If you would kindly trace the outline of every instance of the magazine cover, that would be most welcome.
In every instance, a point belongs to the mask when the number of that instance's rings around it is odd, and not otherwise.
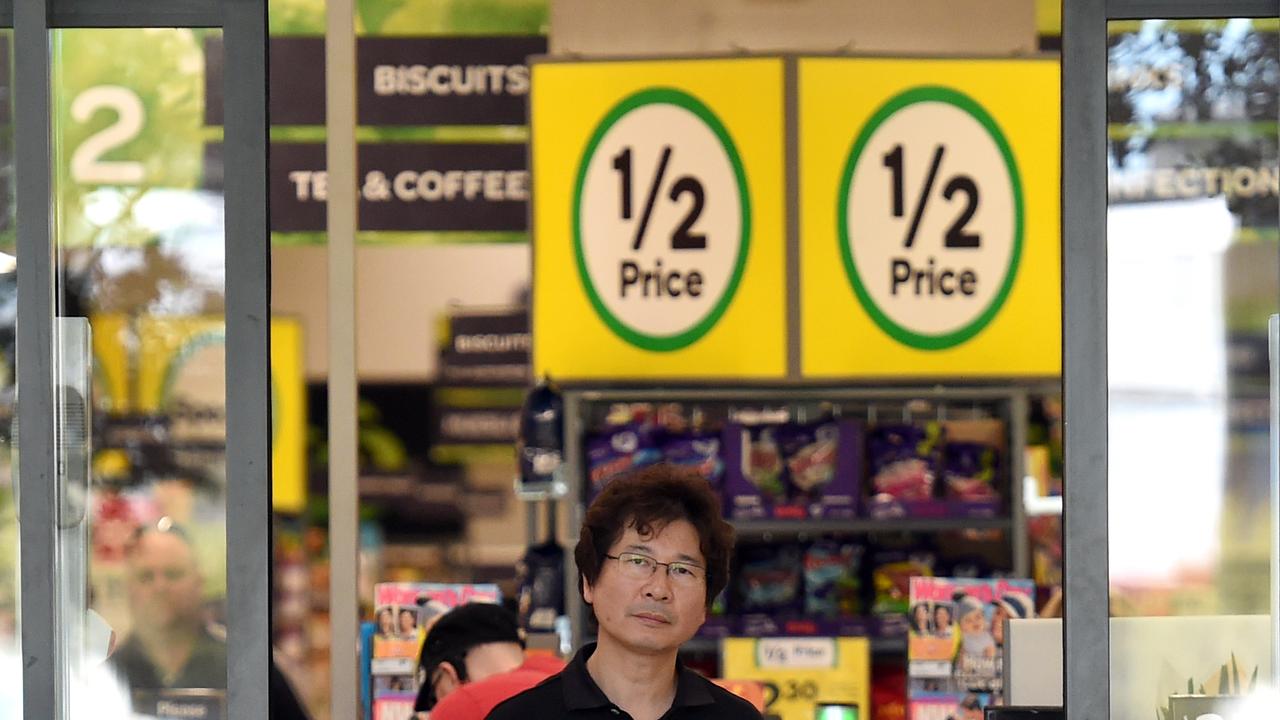
[[[910,720],[965,720],[982,717],[982,709],[989,705],[1001,703],[1002,692],[1004,625],[1007,618],[1034,618],[1034,585],[1029,579],[968,579],[915,577],[910,580],[908,663]]]
[[[413,704],[418,691],[417,664],[421,646],[427,632],[434,620],[452,608],[470,602],[499,602],[501,593],[495,584],[380,583],[374,587],[375,624],[370,663],[373,705],[372,720],[407,720],[413,716]]]

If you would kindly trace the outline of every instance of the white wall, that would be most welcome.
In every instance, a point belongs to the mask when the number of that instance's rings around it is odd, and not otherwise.
[[[551,53],[616,56],[637,55],[779,51],[1001,55],[1035,52],[1037,45],[1034,0],[682,0],[551,0]]]
[[[363,381],[424,381],[434,377],[435,367],[437,318],[452,304],[510,306],[528,283],[530,263],[528,245],[488,245],[420,246],[361,246],[357,252],[357,307],[358,368]],[[306,331],[307,378],[323,381],[328,370],[327,263],[325,246],[275,247],[272,252],[272,313],[301,317]]]

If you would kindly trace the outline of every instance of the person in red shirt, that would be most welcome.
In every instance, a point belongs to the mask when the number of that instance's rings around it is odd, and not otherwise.
[[[421,686],[415,705],[415,712],[429,712],[430,720],[481,720],[499,703],[534,686],[563,669],[564,663],[556,658],[539,656],[526,657],[515,614],[503,607],[488,603],[470,603],[458,607],[441,616],[429,630],[422,649],[419,666]]]

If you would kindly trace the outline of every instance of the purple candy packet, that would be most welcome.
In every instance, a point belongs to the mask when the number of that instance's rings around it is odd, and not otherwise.
[[[984,443],[960,442],[950,442],[945,449],[944,477],[948,498],[962,500],[983,500],[998,499],[999,495],[995,488],[995,481],[999,466],[999,457],[997,449]]]
[[[869,432],[868,447],[869,462],[872,478],[872,491],[875,496],[904,500],[921,500],[933,497],[938,462],[937,449],[941,441],[942,429],[939,423],[929,423],[925,426],[903,425],[886,425],[877,427]]]
[[[769,504],[779,504],[786,501],[787,495],[784,477],[784,463],[781,449],[777,441],[779,427],[771,425],[748,426],[744,430],[748,444],[743,459],[743,475]]]
[[[858,545],[827,540],[813,542],[804,554],[804,611],[807,616],[827,618],[856,615],[861,612],[861,561],[863,548]]]
[[[751,546],[740,549],[739,556],[741,561],[736,575],[738,595],[738,610],[743,613],[776,613],[801,608],[802,564],[802,553],[799,545],[786,545]]]
[[[664,461],[678,467],[692,469],[705,479],[714,489],[721,486],[725,466],[721,456],[722,443],[719,434],[697,432],[693,433],[672,435],[662,444],[662,452]]]
[[[626,425],[586,437],[585,441],[587,470],[589,482],[589,497],[593,498],[610,482],[620,476],[637,469],[658,463],[662,460],[662,453],[658,447],[652,430],[649,426]]]
[[[835,422],[808,425],[790,424],[782,426],[778,432],[779,444],[786,467],[786,475],[793,498],[809,503],[821,497],[825,488],[831,483],[836,474],[840,435],[840,428]]]

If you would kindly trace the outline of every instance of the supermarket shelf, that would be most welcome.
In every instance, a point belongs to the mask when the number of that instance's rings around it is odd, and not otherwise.
[[[907,638],[903,636],[894,638],[871,638],[871,651],[876,654],[892,655],[897,654],[905,655],[907,651]],[[720,640],[716,638],[698,636],[693,638],[680,647],[683,652],[702,654],[718,653],[720,648]]]
[[[972,529],[977,530],[1007,530],[1013,526],[1010,518],[982,518],[962,519],[910,518],[876,519],[859,518],[843,520],[742,520],[733,522],[739,540],[769,538],[775,536],[789,537],[802,535],[809,536],[838,533],[930,532],[937,532]]]
[[[1023,382],[975,382],[958,386],[922,379],[915,382],[871,383],[864,385],[770,382],[756,384],[690,380],[687,386],[675,381],[661,387],[648,383],[571,383],[564,387],[565,476],[569,487],[559,540],[569,546],[576,537],[585,509],[583,504],[585,477],[583,438],[593,417],[603,412],[602,406],[616,402],[675,402],[725,404],[731,412],[734,407],[778,405],[792,407],[821,404],[929,401],[962,409],[966,403],[990,405],[991,414],[1007,423],[1008,434],[1010,486],[1006,497],[1008,517],[972,519],[913,518],[830,520],[746,520],[734,522],[739,540],[749,542],[806,541],[826,535],[871,535],[898,532],[933,533],[963,530],[1001,530],[1010,549],[1012,572],[1019,577],[1030,577],[1030,547],[1022,483],[1015,480],[1027,475],[1021,448],[1026,448],[1031,395],[1060,393],[1061,383],[1047,377]],[[588,614],[579,597],[576,573],[566,573],[566,602],[574,639],[587,636]],[[906,638],[873,640],[874,653],[906,655]],[[695,639],[692,647],[717,648],[715,640]]]

